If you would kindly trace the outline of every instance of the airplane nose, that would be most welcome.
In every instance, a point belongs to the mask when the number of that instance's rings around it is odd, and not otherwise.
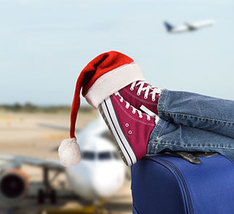
[[[121,177],[115,176],[111,178],[111,176],[110,175],[108,179],[101,179],[100,177],[95,179],[93,183],[93,189],[95,193],[98,197],[103,198],[110,197],[112,195],[122,186],[123,180]]]
[[[96,195],[100,197],[101,198],[103,198],[111,196],[113,193],[114,192],[113,187],[112,185],[108,185],[107,183],[103,183],[106,181],[100,182],[96,181],[94,185],[94,188],[93,188]]]

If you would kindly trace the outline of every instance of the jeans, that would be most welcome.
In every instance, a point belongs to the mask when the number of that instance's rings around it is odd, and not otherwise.
[[[213,152],[217,152],[233,160],[234,160],[234,101],[215,98],[211,97],[188,92],[176,91],[171,91],[164,89],[160,96],[158,104],[158,110],[160,119],[151,133],[147,149],[147,154],[155,154],[159,152],[167,150],[178,151],[192,151]]]

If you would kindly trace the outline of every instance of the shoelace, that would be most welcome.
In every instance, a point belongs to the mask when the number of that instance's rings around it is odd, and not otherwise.
[[[152,94],[152,101],[153,101],[157,100],[155,98],[156,94],[160,94],[161,93],[161,89],[158,88],[154,86],[152,86],[145,81],[138,81],[140,82],[134,81],[136,82],[133,82],[130,88],[131,91],[133,91],[135,86],[139,86],[137,93],[137,94],[139,97],[142,91],[145,92],[144,97],[144,99],[148,99],[149,94]],[[144,84],[146,84],[148,85],[144,87]]]
[[[125,102],[126,103],[125,108],[128,109],[129,109],[130,106],[132,109],[132,113],[135,114],[137,112],[139,116],[139,118],[143,118],[143,115],[141,111],[137,109],[125,100],[124,99],[118,92],[114,94],[117,95],[120,97],[120,102]],[[145,115],[147,116],[147,120],[150,121],[150,115],[146,114]]]

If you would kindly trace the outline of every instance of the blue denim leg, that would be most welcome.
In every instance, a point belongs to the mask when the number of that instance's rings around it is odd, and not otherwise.
[[[228,157],[234,161],[234,139],[223,135],[218,134],[213,132],[181,125],[179,124],[174,124],[164,120],[160,119],[158,123],[155,127],[151,134],[147,150],[147,154],[155,154],[163,150],[168,149],[174,151],[193,151],[214,152],[218,152],[223,155]]]
[[[215,98],[198,94],[188,92],[176,91],[162,90],[159,100],[158,107],[159,117],[171,123],[179,124],[185,126],[211,131],[234,139],[234,101],[227,100]]]

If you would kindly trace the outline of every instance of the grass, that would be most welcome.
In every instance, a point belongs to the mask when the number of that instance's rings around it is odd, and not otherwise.
[[[41,106],[35,105],[31,103],[22,104],[18,103],[14,103],[16,104],[4,104],[0,105],[0,109],[1,111],[20,112],[39,113],[61,113],[59,112],[69,113],[71,110],[71,106],[64,105],[50,106]],[[87,106],[81,106],[79,110],[79,112],[82,112],[87,113],[92,111],[91,107]]]

